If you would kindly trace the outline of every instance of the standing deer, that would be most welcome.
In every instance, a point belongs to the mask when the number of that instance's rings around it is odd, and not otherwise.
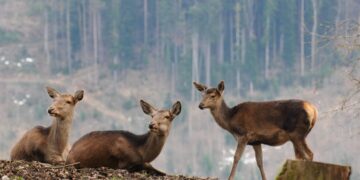
[[[78,163],[77,168],[92,167],[108,167],[116,169],[126,169],[130,171],[139,171],[144,170],[150,173],[160,175],[164,175],[166,174],[152,167],[150,164],[160,153],[165,142],[169,134],[172,122],[175,117],[181,113],[181,105],[179,101],[173,104],[172,108],[169,110],[158,110],[146,102],[141,99],[140,103],[144,113],[150,115],[152,119],[149,125],[149,131],[142,135],[136,135],[127,131],[96,131],[85,135],[76,142],[74,144],[70,152],[66,162],[67,164]]]
[[[231,171],[229,178],[230,180],[234,179],[235,174],[238,162],[246,145],[252,145],[255,152],[257,164],[261,173],[262,179],[266,179],[263,167],[262,154],[262,149],[261,144],[273,146],[281,145],[290,140],[293,143],[296,159],[313,160],[313,154],[307,145],[305,139],[308,134],[313,127],[317,117],[317,111],[314,105],[308,102],[300,100],[288,100],[261,102],[245,102],[237,105],[231,108],[227,106],[223,98],[224,82],[220,81],[217,88],[207,88],[207,86],[194,82],[194,86],[202,93],[203,98],[199,106],[200,109],[209,109],[213,117],[219,126],[228,131],[234,136],[237,141],[237,146]]]
[[[74,95],[66,94],[61,94],[54,89],[47,86],[47,91],[49,95],[53,100],[51,105],[48,110],[49,115],[53,117],[52,124],[51,126],[46,128],[41,126],[37,126],[26,132],[23,136],[15,145],[11,151],[11,160],[19,160],[34,161],[32,160],[54,164],[59,164],[65,162],[66,157],[70,148],[68,144],[68,140],[71,127],[73,119],[74,108],[77,103],[83,99],[84,94],[83,90],[76,91]]]

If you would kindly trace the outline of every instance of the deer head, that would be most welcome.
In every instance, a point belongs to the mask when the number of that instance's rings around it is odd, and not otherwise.
[[[170,130],[172,121],[176,116],[180,114],[181,110],[181,104],[179,101],[175,102],[170,110],[158,110],[148,103],[142,100],[140,100],[140,102],[142,109],[144,113],[150,115],[152,118],[149,127],[151,133],[154,133],[160,136],[167,136]]]
[[[224,81],[221,81],[218,85],[218,87],[216,88],[209,88],[206,86],[202,84],[194,82],[193,83],[196,89],[200,91],[202,94],[202,99],[199,105],[200,110],[201,109],[210,108],[208,109],[213,109],[221,104],[223,98],[222,96],[224,89]]]
[[[50,87],[46,87],[47,91],[49,95],[53,100],[53,101],[48,110],[49,115],[63,120],[68,116],[73,114],[76,103],[82,100],[84,95],[84,91],[80,90],[76,91],[74,95],[66,94],[61,94],[57,91],[54,89]]]

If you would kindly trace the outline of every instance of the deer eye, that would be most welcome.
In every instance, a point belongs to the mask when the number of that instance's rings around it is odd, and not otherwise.
[[[169,119],[171,117],[169,116],[165,116],[166,119]]]
[[[215,95],[210,96],[213,100],[215,97]]]
[[[71,104],[73,102],[69,101],[66,101],[67,104]]]

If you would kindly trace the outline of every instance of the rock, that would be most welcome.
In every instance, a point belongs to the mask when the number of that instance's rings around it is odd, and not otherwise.
[[[11,179],[7,176],[6,175],[2,176],[1,180],[9,180]]]
[[[351,166],[345,166],[325,163],[319,162],[299,160],[287,160],[282,167],[282,169],[276,178],[276,180],[346,180],[350,179],[351,170]]]

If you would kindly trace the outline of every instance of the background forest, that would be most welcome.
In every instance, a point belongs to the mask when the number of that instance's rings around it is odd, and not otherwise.
[[[359,110],[360,87],[359,62],[360,32],[360,2],[356,0],[205,0],[29,0],[0,0],[0,159],[9,159],[10,148],[25,131],[36,125],[49,126],[51,121],[46,109],[51,103],[44,86],[52,86],[63,92],[74,92],[78,89],[85,89],[85,99],[77,106],[71,136],[71,143],[86,133],[96,130],[125,129],[139,134],[146,132],[149,119],[141,110],[138,100],[143,99],[159,107],[169,108],[175,100],[181,100],[183,107],[181,115],[175,119],[170,136],[160,156],[153,162],[154,166],[169,173],[226,178],[230,171],[236,142],[231,135],[216,124],[208,111],[202,111],[197,108],[201,96],[192,85],[193,80],[215,87],[220,80],[225,80],[225,99],[230,106],[244,101],[295,98],[304,99],[314,103],[319,108],[319,119],[307,139],[317,161],[350,165],[353,169],[352,178],[360,179],[360,159],[358,154],[360,133]],[[273,179],[285,159],[294,157],[292,145],[288,143],[278,147],[264,147],[264,166],[269,179]],[[247,148],[239,165],[237,177],[244,179],[260,179],[252,148]]]

